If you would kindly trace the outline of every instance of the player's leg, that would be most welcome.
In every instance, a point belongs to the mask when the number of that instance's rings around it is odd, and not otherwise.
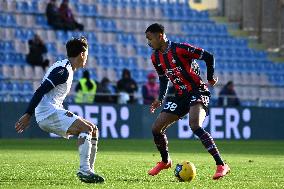
[[[152,132],[156,146],[161,155],[162,161],[157,163],[157,165],[150,170],[149,169],[148,174],[153,176],[158,174],[161,170],[171,167],[172,163],[172,162],[169,157],[168,146],[168,142],[167,137],[165,133],[166,129],[173,123],[179,119],[177,115],[169,113],[163,112],[161,113],[160,113],[158,117],[154,123],[152,127]]]
[[[93,127],[93,129],[91,143],[92,144],[90,158],[90,166],[91,170],[95,171],[94,170],[94,165],[96,160],[96,156],[98,148],[99,131],[97,127],[97,126],[85,119],[82,120],[85,122],[92,127]]]
[[[82,119],[80,118],[81,119],[76,119],[72,124],[67,131],[68,134],[77,135],[78,135],[78,145],[80,160],[80,168],[78,173],[77,174],[80,179],[85,182],[103,182],[104,178],[96,174],[94,174],[90,167],[90,158],[92,145],[91,140],[95,129],[94,126],[87,123]]]
[[[155,143],[157,148],[161,155],[162,161],[165,163],[167,163],[169,159],[168,146],[168,142],[167,137],[165,133],[166,129],[173,123],[179,119],[177,115],[169,113],[163,112],[159,114],[159,115],[155,121],[152,126],[152,132],[154,140]]]
[[[206,116],[206,112],[203,104],[202,103],[198,103],[193,106],[190,107],[189,115],[190,117],[189,124],[194,134],[199,137],[199,138],[204,146],[213,157],[215,161],[217,166],[217,170],[218,174],[213,176],[214,179],[217,179],[223,176],[229,172],[229,168],[227,164],[224,163],[219,152],[217,147],[213,139],[209,133],[207,132],[201,127],[203,122],[204,121]],[[220,172],[221,168],[223,171]]]

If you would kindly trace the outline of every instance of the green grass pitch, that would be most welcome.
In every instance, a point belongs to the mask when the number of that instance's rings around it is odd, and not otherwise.
[[[8,189],[13,188],[69,188],[75,189],[80,188],[115,188],[122,189],[129,188],[133,189],[138,188],[154,188],[156,189],[167,188],[216,189],[232,189],[236,188],[245,189],[251,189],[262,188],[260,189],[284,188],[284,141],[216,141],[217,144],[224,158],[231,168],[231,173],[226,177],[217,181],[211,179],[215,169],[214,162],[212,158],[205,150],[199,141],[195,140],[169,140],[169,147],[174,164],[187,160],[192,161],[195,165],[197,169],[197,177],[191,183],[186,183],[178,182],[173,174],[174,168],[161,172],[158,176],[152,177],[147,175],[147,171],[160,159],[159,155],[154,146],[152,140],[120,140],[100,139],[99,151],[96,163],[96,171],[104,176],[107,181],[103,184],[88,184],[80,182],[76,177],[76,173],[79,162],[75,139],[66,140],[64,139],[49,139],[43,140],[33,139],[11,140],[0,140],[0,188]]]

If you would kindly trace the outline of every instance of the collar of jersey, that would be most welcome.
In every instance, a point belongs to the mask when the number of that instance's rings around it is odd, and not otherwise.
[[[164,50],[166,51],[161,54],[167,54],[168,52],[171,48],[172,43],[169,39],[167,42],[168,46],[166,50]]]

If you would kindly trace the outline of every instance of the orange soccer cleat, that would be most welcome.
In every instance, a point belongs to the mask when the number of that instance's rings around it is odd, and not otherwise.
[[[226,164],[222,165],[217,165],[217,169],[214,175],[213,174],[213,179],[216,180],[223,177],[224,176],[230,172],[230,169],[228,165]]]
[[[158,162],[155,167],[153,167],[150,171],[149,169],[148,174],[154,176],[158,174],[161,170],[170,168],[172,165],[172,160],[169,160],[168,163],[164,163],[163,161]]]

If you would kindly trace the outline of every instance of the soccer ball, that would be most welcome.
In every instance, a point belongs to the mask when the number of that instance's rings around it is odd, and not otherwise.
[[[189,182],[193,180],[195,178],[196,174],[196,169],[193,163],[192,163],[188,161],[184,161],[181,163],[177,164],[174,172],[175,176],[179,181],[184,182]]]

